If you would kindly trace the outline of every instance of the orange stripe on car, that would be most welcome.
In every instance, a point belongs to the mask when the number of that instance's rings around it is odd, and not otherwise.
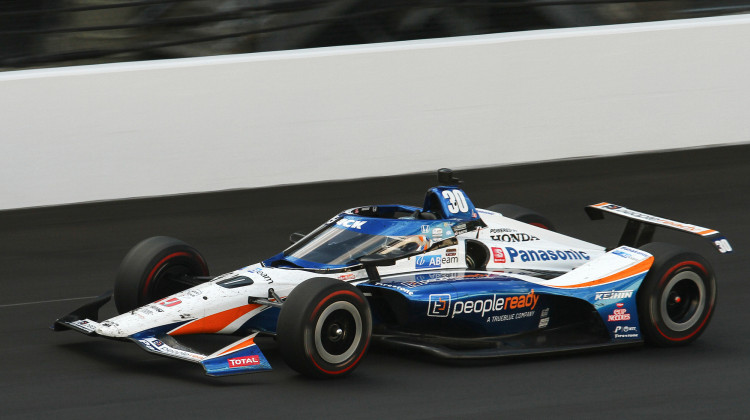
[[[221,330],[242,316],[262,305],[256,304],[249,304],[221,312],[199,319],[193,321],[175,329],[167,333],[170,335],[179,335],[205,333],[215,333]]]
[[[254,337],[249,337],[249,338],[224,351],[223,351],[216,356],[220,356],[225,355],[250,346],[255,345],[254,341]]]
[[[648,271],[652,264],[654,259],[653,257],[650,257],[623,271],[589,282],[572,285],[558,286],[553,286],[560,288],[578,288],[595,286],[622,280]]]

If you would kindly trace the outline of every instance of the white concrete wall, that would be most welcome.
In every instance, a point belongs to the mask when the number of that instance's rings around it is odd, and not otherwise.
[[[730,17],[565,30],[557,30],[233,56],[0,73],[0,209],[239,188],[428,171],[441,167],[463,168],[565,158],[750,141],[750,16]]]

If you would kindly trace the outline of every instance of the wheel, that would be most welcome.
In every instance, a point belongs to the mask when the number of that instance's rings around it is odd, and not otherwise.
[[[305,281],[295,288],[283,304],[278,320],[277,329],[277,338],[281,354],[286,363],[299,373],[316,378],[340,377],[349,374],[360,362],[367,351],[372,331],[372,318],[369,305],[362,292],[350,284],[337,279],[325,278],[314,278]]]
[[[139,243],[129,251],[120,265],[115,282],[114,291],[114,300],[119,313],[126,312],[189,288],[189,284],[178,281],[184,276],[208,276],[209,272],[205,261],[198,251],[180,240],[168,237],[160,236],[146,239]]]
[[[642,333],[647,343],[659,346],[675,346],[689,344],[700,336],[706,328],[715,309],[717,289],[714,273],[709,263],[700,255],[667,243],[649,243],[640,248],[654,256],[654,262],[637,293],[637,304]]]
[[[534,211],[523,207],[512,204],[496,204],[488,207],[488,210],[500,213],[504,216],[519,221],[552,231],[556,231],[554,224],[549,219]]]

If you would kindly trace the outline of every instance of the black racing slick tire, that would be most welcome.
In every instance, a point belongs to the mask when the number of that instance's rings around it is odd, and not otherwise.
[[[368,302],[360,290],[348,283],[333,278],[314,278],[305,281],[293,289],[283,305],[277,322],[277,339],[282,357],[288,365],[301,374],[315,378],[327,378],[342,377],[352,372],[364,357],[368,348],[372,332],[372,316]]]
[[[556,231],[556,228],[552,222],[546,217],[532,210],[513,204],[496,204],[486,208],[489,210],[500,213],[504,216],[521,222],[529,224],[552,231]]]
[[[706,329],[715,309],[717,294],[717,287],[714,272],[707,260],[698,254],[668,243],[649,243],[640,248],[653,255],[654,259],[652,266],[637,293],[637,305],[642,334],[647,343],[662,347],[686,345],[698,338]]]
[[[196,249],[177,239],[163,236],[149,238],[139,243],[129,251],[121,263],[116,277],[114,289],[114,299],[118,313],[123,313],[187,289],[190,285],[179,280],[185,277],[208,276],[209,272],[206,261]]]

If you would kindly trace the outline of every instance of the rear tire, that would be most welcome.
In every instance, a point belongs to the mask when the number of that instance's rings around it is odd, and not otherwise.
[[[372,331],[372,318],[368,302],[360,290],[346,282],[330,278],[312,278],[295,287],[284,303],[278,319],[277,330],[277,338],[281,355],[287,364],[301,374],[315,378],[326,378],[341,377],[350,373],[360,363],[368,348]]]
[[[717,286],[713,270],[707,260],[698,254],[667,243],[649,243],[640,248],[654,256],[654,262],[637,293],[637,305],[642,334],[647,343],[658,346],[674,346],[687,345],[699,337],[707,327],[715,309],[717,293]]]
[[[209,272],[205,260],[197,250],[182,241],[170,237],[161,236],[149,238],[139,243],[129,251],[120,265],[115,282],[114,291],[114,298],[118,313],[123,313],[179,292],[186,289],[190,286],[177,280],[184,276],[208,276]]]
[[[549,219],[534,211],[514,204],[496,204],[488,207],[488,210],[500,213],[504,216],[518,221],[536,226],[547,230],[556,231],[554,224]]]

